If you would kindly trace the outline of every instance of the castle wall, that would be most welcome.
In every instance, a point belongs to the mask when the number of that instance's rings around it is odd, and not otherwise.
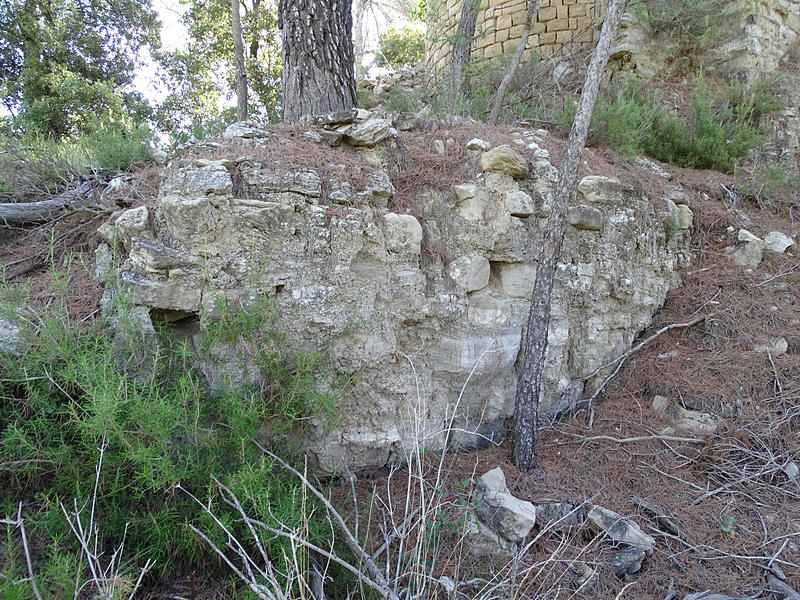
[[[544,0],[540,8],[537,22],[528,41],[526,54],[538,47],[542,57],[549,57],[566,45],[579,50],[593,47],[599,36],[599,27],[605,12],[606,0]],[[523,0],[482,0],[478,16],[475,36],[473,40],[473,57],[489,59],[502,55],[511,55],[518,45],[527,15],[527,3]],[[448,65],[462,7],[462,0],[437,0],[429,5],[428,66],[431,71],[440,71]]]

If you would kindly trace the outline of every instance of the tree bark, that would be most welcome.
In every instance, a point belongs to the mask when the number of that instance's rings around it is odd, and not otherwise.
[[[574,122],[571,129],[565,154],[560,169],[551,213],[546,224],[544,243],[539,257],[530,310],[518,373],[515,407],[514,439],[512,450],[512,461],[523,471],[530,471],[536,466],[535,449],[538,409],[551,309],[551,298],[557,263],[561,253],[565,232],[567,211],[576,187],[580,160],[587,137],[591,117],[605,68],[618,31],[627,0],[610,0],[599,40],[594,50],[586,75]]]
[[[77,188],[65,192],[53,198],[41,201],[24,203],[0,203],[0,226],[11,226],[35,223],[43,223],[51,221],[70,211],[90,206],[94,199],[94,185],[88,181],[83,183]]]
[[[342,111],[353,108],[356,103],[356,88],[354,72],[354,56],[352,40],[352,23],[351,0],[280,0],[278,27],[282,29],[283,59],[283,109],[285,122],[296,122],[303,117]]]
[[[451,61],[450,65],[453,84],[453,91],[456,98],[460,96],[463,90],[465,76],[464,69],[470,60],[472,43],[475,32],[480,0],[463,0],[461,13],[456,35],[451,54]]]
[[[497,125],[501,111],[505,101],[505,94],[516,73],[526,46],[530,34],[537,19],[542,0],[528,0],[527,13],[527,18],[517,47],[513,55],[507,71],[502,80],[494,98],[490,115],[487,122],[491,125]]]
[[[236,76],[236,85],[237,105],[236,112],[238,121],[243,121],[247,119],[248,107],[248,87],[244,54],[242,25],[240,11],[240,0],[231,0],[231,18],[234,52],[234,56]]]

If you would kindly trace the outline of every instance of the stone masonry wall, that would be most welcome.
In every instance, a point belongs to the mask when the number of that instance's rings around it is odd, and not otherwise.
[[[708,63],[724,73],[737,73],[749,78],[754,74],[770,73],[789,57],[800,33],[800,0],[757,0],[753,2],[738,0],[744,8],[742,23],[731,23],[731,28],[741,32],[718,47],[709,49]],[[550,57],[566,45],[572,50],[585,50],[593,47],[599,36],[600,27],[608,0],[544,0],[539,11],[538,21],[529,40],[526,55],[534,48],[538,48],[542,58]],[[527,4],[525,0],[481,0],[473,46],[473,58],[488,59],[503,55],[510,56],[516,48],[526,19]],[[430,5],[427,51],[428,71],[432,73],[440,71],[448,65],[463,0],[437,0]],[[627,19],[617,45],[620,51],[644,54],[643,61],[650,64],[643,71],[650,74],[669,58],[670,47],[664,40],[651,36],[649,30],[635,19]]]
[[[529,39],[526,54],[538,47],[542,57],[549,57],[564,45],[572,45],[578,49],[591,48],[597,40],[607,0],[544,0],[539,11],[538,20]],[[475,37],[473,41],[473,56],[477,58],[492,58],[504,54],[509,55],[513,53],[520,39],[526,18],[527,4],[524,0],[484,0],[479,10]],[[439,71],[448,64],[453,40],[456,33],[462,6],[462,0],[439,0],[431,4],[429,20],[428,63],[430,71]]]

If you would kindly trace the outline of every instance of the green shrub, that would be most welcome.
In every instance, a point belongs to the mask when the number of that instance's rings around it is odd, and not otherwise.
[[[697,79],[684,114],[669,114],[658,92],[644,89],[638,80],[629,79],[612,85],[598,100],[591,122],[590,143],[606,143],[616,150],[628,156],[644,153],[665,162],[693,168],[714,168],[731,172],[747,153],[761,144],[764,138],[764,121],[767,114],[781,107],[775,92],[775,82],[761,83],[748,86],[744,84],[732,84],[721,92],[711,92],[702,79]],[[575,102],[570,98],[558,116],[558,123],[566,129],[571,125],[575,112]]]
[[[0,201],[19,200],[34,196],[59,192],[72,181],[87,178],[99,170],[126,170],[135,164],[150,161],[152,156],[151,145],[154,139],[152,132],[146,127],[130,129],[120,125],[109,125],[97,129],[73,139],[67,138],[56,141],[34,134],[28,134],[18,137],[11,136],[0,139]]]
[[[407,65],[414,64],[424,59],[425,53],[425,37],[424,28],[417,26],[410,25],[401,27],[392,27],[378,39],[379,48],[375,61],[378,66],[387,66],[395,69]]]
[[[678,44],[678,54],[690,57],[694,54],[718,45],[738,34],[739,29],[731,24],[742,16],[742,6],[728,0],[642,0],[631,5],[631,9],[637,17],[647,24],[656,35],[668,36]]]
[[[213,491],[212,476],[218,478],[252,508],[252,516],[274,524],[280,521],[290,528],[309,528],[312,541],[331,535],[325,523],[307,522],[313,504],[302,509],[296,501],[302,485],[267,459],[251,440],[269,444],[277,435],[295,430],[319,410],[329,410],[343,385],[332,381],[322,393],[318,389],[325,378],[325,363],[320,355],[294,354],[284,349],[290,344],[265,345],[262,340],[285,338],[282,334],[260,336],[261,328],[277,323],[266,301],[253,306],[249,312],[226,306],[208,328],[209,343],[259,339],[259,363],[264,369],[266,393],[226,390],[218,397],[209,396],[200,377],[193,371],[186,346],[175,343],[153,356],[151,372],[143,377],[127,376],[119,367],[120,348],[106,323],[83,324],[67,321],[62,296],[47,311],[30,320],[38,325],[26,332],[33,346],[22,358],[0,353],[0,467],[4,483],[0,488],[0,518],[16,516],[18,503],[23,501],[23,513],[34,550],[38,584],[48,598],[72,598],[80,562],[78,545],[67,527],[60,504],[84,506],[91,499],[100,446],[105,445],[96,503],[96,521],[100,527],[101,543],[109,555],[125,536],[125,556],[130,558],[129,571],[134,573],[149,559],[155,560],[154,576],[177,573],[187,568],[219,569],[214,553],[186,526],[191,522],[207,532],[216,530],[201,508],[182,489],[186,489],[207,504],[236,532],[243,527]],[[22,578],[27,574],[16,532],[0,529],[0,572]],[[29,597],[29,583],[15,584],[0,578],[0,598]],[[5,315],[22,315],[10,303],[20,304],[19,290],[11,288],[12,294],[0,289]],[[264,539],[279,568],[288,546],[279,540]],[[126,336],[125,356],[151,341],[130,331]],[[265,424],[272,429],[265,438]]]
[[[399,112],[417,112],[422,109],[423,103],[419,97],[411,91],[402,89],[398,87],[394,87],[389,90],[385,103],[385,110]]]

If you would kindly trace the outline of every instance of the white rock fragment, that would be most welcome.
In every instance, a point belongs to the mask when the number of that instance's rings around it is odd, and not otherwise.
[[[491,149],[491,144],[488,142],[479,138],[474,138],[469,141],[466,145],[467,150],[473,150],[485,152]]]
[[[772,356],[777,356],[786,353],[788,349],[788,341],[782,337],[776,338],[762,337],[756,339],[752,347],[753,351],[761,353],[768,353]]]
[[[490,272],[490,267],[488,259],[480,255],[475,254],[460,257],[451,262],[448,266],[448,274],[453,281],[467,292],[479,290],[486,286],[488,283]]]
[[[764,245],[767,250],[777,253],[783,253],[785,252],[794,245],[794,240],[789,236],[781,232],[773,231],[766,234],[764,238]]]
[[[648,555],[652,555],[656,544],[654,538],[644,533],[636,523],[629,519],[623,517],[617,513],[596,504],[587,515],[587,520],[599,530],[604,531],[614,542],[628,544],[644,551]]]
[[[737,235],[737,239],[740,243],[734,246],[727,247],[725,250],[726,254],[735,264],[746,267],[757,267],[761,262],[763,257],[764,241],[751,233],[745,229],[740,229]]]
[[[507,488],[503,471],[498,467],[481,476],[476,493],[477,514],[480,521],[488,525],[495,532],[510,542],[519,543],[528,535],[536,522],[536,511],[534,505],[529,502],[521,500],[513,496]]]

